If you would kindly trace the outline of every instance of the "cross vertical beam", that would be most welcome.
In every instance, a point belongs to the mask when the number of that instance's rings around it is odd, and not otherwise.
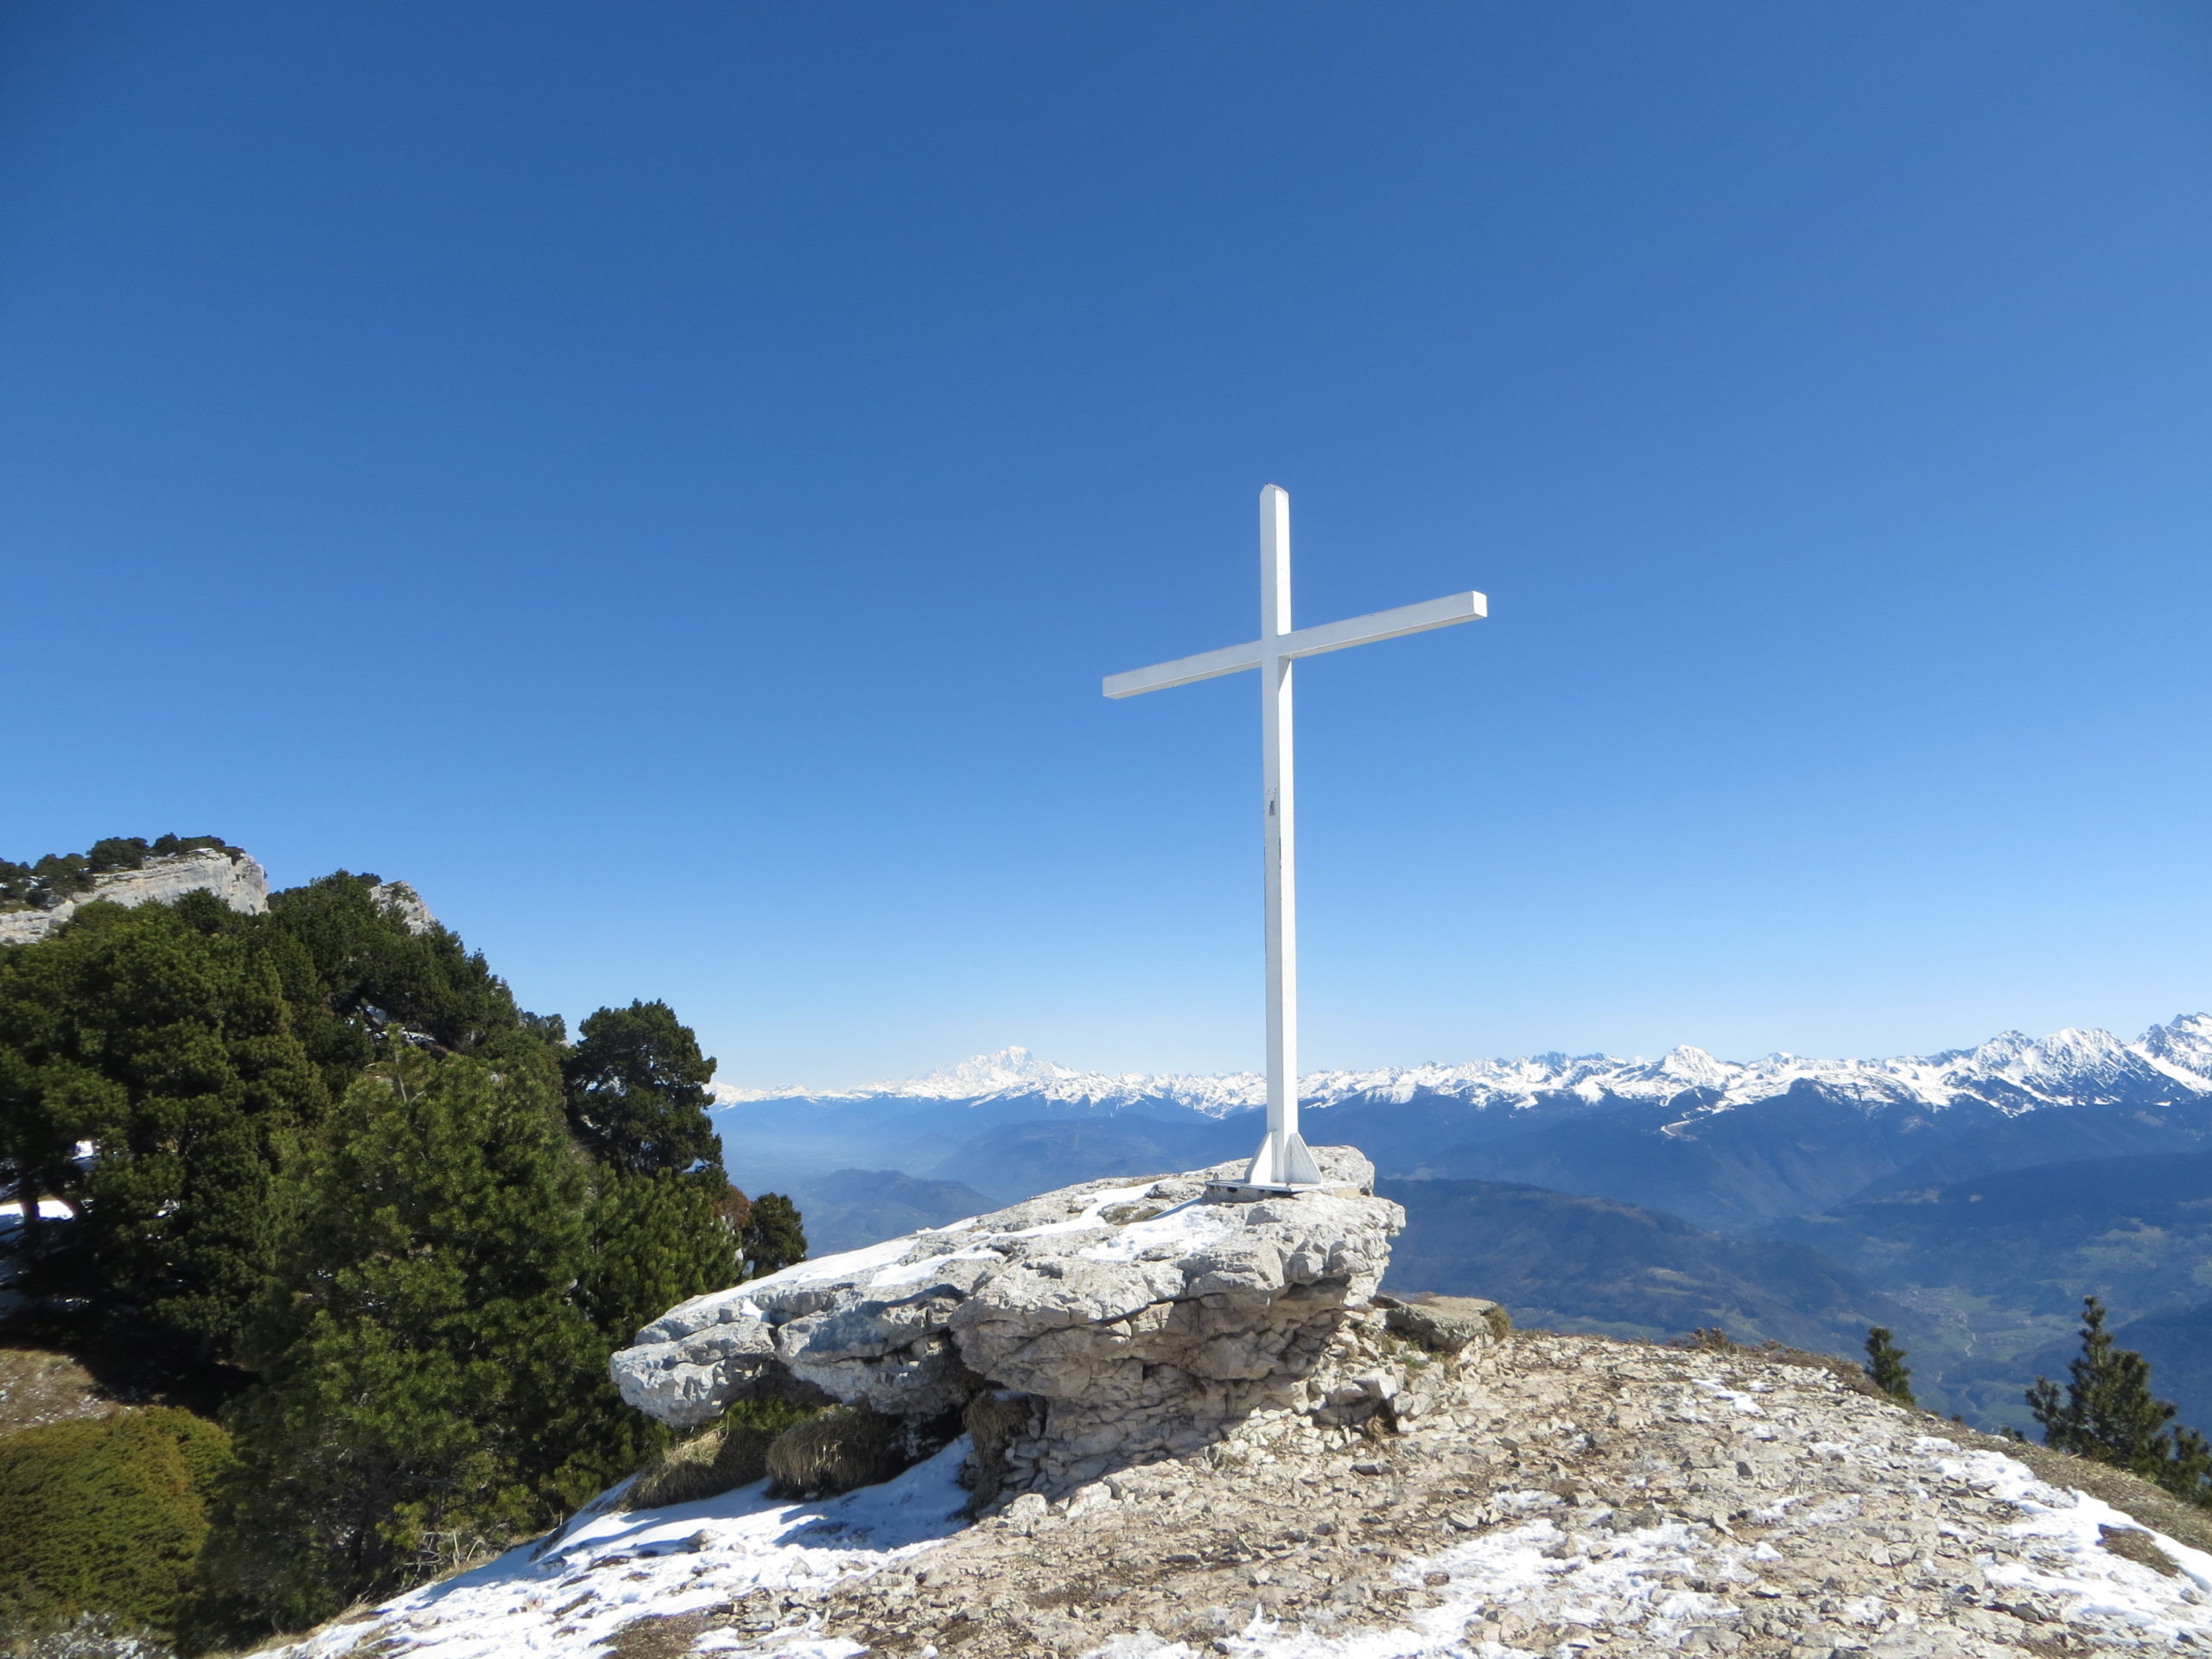
[[[1294,668],[1298,658],[1482,618],[1488,613],[1484,594],[1466,592],[1348,620],[1295,631],[1291,616],[1289,501],[1287,492],[1270,483],[1260,493],[1261,633],[1258,640],[1107,677],[1102,688],[1108,697],[1122,698],[1255,667],[1261,681],[1263,766],[1263,847],[1265,899],[1267,1137],[1233,1197],[1319,1185],[1321,1173],[1299,1132],[1294,708]]]
[[[1281,641],[1292,632],[1289,505],[1287,491],[1270,483],[1260,492],[1261,592],[1261,647],[1268,655],[1260,664],[1263,766],[1264,946],[1266,967],[1266,1042],[1267,1137],[1247,1179],[1254,1185],[1301,1185],[1319,1182],[1320,1175],[1298,1131],[1298,1024],[1295,864],[1296,856],[1294,693],[1294,658],[1282,653]]]

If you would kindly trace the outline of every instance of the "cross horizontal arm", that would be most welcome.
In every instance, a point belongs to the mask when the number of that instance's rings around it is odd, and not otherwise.
[[[1467,592],[1333,623],[1297,630],[1270,641],[1255,641],[1210,652],[1106,677],[1102,685],[1105,696],[1116,699],[1186,684],[1257,666],[1270,657],[1301,658],[1486,617],[1486,598],[1478,592]]]
[[[1206,652],[1105,677],[1102,684],[1106,697],[1122,698],[1148,691],[1175,687],[1257,666],[1262,658],[1261,645],[1257,641]]]

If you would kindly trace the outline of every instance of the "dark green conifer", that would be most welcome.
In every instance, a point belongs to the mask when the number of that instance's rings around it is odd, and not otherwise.
[[[414,934],[394,906],[376,899],[377,876],[341,872],[271,896],[267,927],[297,942],[305,960],[294,959],[286,989],[296,1005],[319,1007],[336,1028],[308,1036],[319,1064],[341,1067],[348,1078],[370,1060],[369,1035],[387,1024],[397,1024],[454,1052],[473,1052],[493,1033],[516,1029],[523,1019],[505,984],[492,972],[481,952],[470,952],[455,935],[440,925]]]
[[[604,1170],[598,1172],[590,1221],[594,1251],[585,1281],[587,1305],[611,1348],[628,1345],[637,1330],[683,1300],[736,1283],[740,1270],[739,1240],[719,1214],[716,1189],[723,1184],[718,1169],[710,1178],[671,1173],[645,1175]]]
[[[17,1183],[82,1206],[82,1243],[99,1287],[117,1307],[136,1311],[192,1339],[204,1359],[226,1356],[274,1268],[283,1225],[279,1177],[327,1107],[323,1084],[293,1032],[279,975],[244,919],[207,894],[191,894],[174,906],[90,905],[52,938],[8,953],[0,963],[0,1090],[9,1122],[0,1141]],[[77,1141],[92,1141],[97,1155],[86,1165],[71,1157]]]
[[[2038,1376],[2025,1398],[2050,1446],[2126,1470],[2199,1503],[2211,1503],[2212,1447],[2193,1429],[2170,1427],[2177,1408],[2152,1394],[2149,1363],[2139,1353],[2117,1348],[2106,1325],[2107,1312],[2096,1296],[2084,1297],[2082,1353],[2069,1364],[2069,1378],[2063,1397],[2057,1383]]]
[[[653,1001],[599,1010],[582,1022],[579,1042],[562,1058],[565,1103],[569,1128],[594,1160],[589,1221],[593,1250],[583,1287],[585,1304],[608,1351],[629,1344],[638,1329],[683,1300],[735,1283],[739,1272],[738,1238],[725,1213],[728,1185],[722,1170],[721,1145],[707,1115],[714,1064],[666,1003]],[[652,1452],[664,1438],[641,1416],[622,1408],[608,1385],[602,1403],[607,1421],[620,1427],[632,1460]]]
[[[1916,1401],[1910,1386],[1910,1370],[1904,1363],[1909,1352],[1895,1346],[1891,1330],[1878,1325],[1870,1327],[1865,1346],[1869,1359],[1864,1369],[1873,1384],[1897,1403],[1908,1407],[1916,1407]]]
[[[585,1290],[594,1321],[612,1346],[626,1345],[638,1328],[683,1300],[732,1284],[737,1276],[737,1240],[722,1214],[727,1185],[719,1141],[706,1114],[715,1061],[702,1055],[694,1033],[662,1001],[601,1009],[582,1022],[579,1042],[562,1058],[564,1099],[569,1128],[594,1160],[592,1210],[593,1263]]]
[[[394,1042],[390,1056],[347,1091],[311,1172],[290,1272],[247,1354],[264,1378],[233,1413],[239,1467],[221,1505],[206,1572],[233,1627],[296,1627],[548,1524],[613,1476],[602,1396],[605,1350],[570,1294],[587,1264],[583,1168],[566,1135],[551,1057],[518,1048],[499,1059],[425,1056]]]
[[[666,1003],[636,1001],[626,1008],[601,1008],[582,1022],[577,1042],[563,1058],[563,1069],[569,1122],[579,1141],[602,1164],[637,1174],[721,1166],[721,1145],[707,1116],[715,1061],[702,1054],[694,1032],[682,1024]]]
[[[800,1213],[787,1196],[766,1192],[753,1201],[743,1234],[743,1245],[748,1277],[761,1277],[806,1259],[808,1247]]]

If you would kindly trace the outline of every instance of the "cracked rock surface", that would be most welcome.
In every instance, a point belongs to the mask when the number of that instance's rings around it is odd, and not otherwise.
[[[831,1399],[917,1421],[943,1418],[985,1388],[1033,1397],[1037,1422],[1011,1449],[1019,1484],[1056,1492],[1120,1465],[1198,1450],[1254,1412],[1300,1402],[1325,1414],[1332,1402],[1311,1400],[1307,1382],[1349,1308],[1367,1305],[1381,1280],[1403,1211],[1371,1194],[1372,1166],[1352,1148],[1315,1148],[1328,1187],[1249,1204],[1206,1203],[1205,1181],[1241,1173],[1237,1165],[1141,1181],[1093,1181],[976,1218],[812,1262],[683,1304],[644,1329],[611,1367],[626,1401],[668,1424],[684,1428],[711,1421],[731,1402],[766,1393]]]

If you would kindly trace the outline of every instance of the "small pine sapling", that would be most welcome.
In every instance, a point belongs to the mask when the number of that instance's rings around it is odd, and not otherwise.
[[[1910,1352],[1895,1346],[1891,1330],[1877,1325],[1869,1328],[1865,1347],[1869,1358],[1864,1369],[1874,1385],[1896,1403],[1910,1408],[1917,1406],[1910,1383],[1910,1370],[1904,1363]]]
[[[2212,1446],[2196,1430],[2171,1424],[2177,1408],[2151,1392],[2149,1363],[2140,1353],[2118,1348],[2106,1326],[2107,1311],[2097,1297],[2084,1297],[2082,1353],[2069,1364],[2069,1379],[2063,1393],[2056,1383],[2040,1376],[2026,1392],[2026,1402],[2052,1448],[2130,1471],[2191,1502],[2212,1507]]]

